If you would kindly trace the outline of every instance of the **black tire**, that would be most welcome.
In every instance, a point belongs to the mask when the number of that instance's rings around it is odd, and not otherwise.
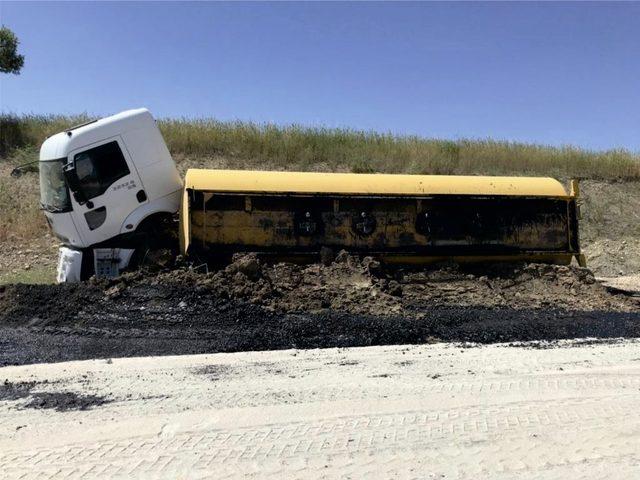
[[[140,268],[147,268],[153,270],[158,270],[166,267],[171,264],[175,263],[179,248],[179,243],[177,235],[177,227],[172,215],[167,214],[157,214],[146,219],[139,225],[135,232],[138,239],[136,243],[135,250],[129,263],[127,270],[132,270]]]

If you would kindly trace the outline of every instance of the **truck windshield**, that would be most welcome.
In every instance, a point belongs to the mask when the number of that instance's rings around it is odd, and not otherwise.
[[[63,167],[67,160],[66,158],[47,161],[43,161],[39,162],[40,182],[41,204],[44,209],[50,212],[58,213],[71,211],[71,206],[69,192],[63,176]]]

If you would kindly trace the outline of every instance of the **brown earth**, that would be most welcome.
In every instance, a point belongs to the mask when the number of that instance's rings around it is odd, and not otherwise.
[[[454,265],[427,269],[413,269],[385,268],[372,257],[358,258],[343,251],[328,265],[319,264],[299,265],[288,263],[265,264],[255,255],[237,255],[229,266],[215,273],[197,276],[196,284],[216,294],[238,300],[246,300],[276,312],[315,312],[329,309],[358,314],[388,314],[419,315],[418,305],[441,306],[480,306],[492,308],[504,307],[518,309],[554,308],[576,310],[605,310],[628,311],[637,307],[636,303],[622,296],[610,295],[602,285],[598,284],[590,270],[572,266],[560,266],[533,264],[517,266],[507,265],[484,265],[462,268]],[[184,277],[193,275],[183,270],[157,277],[156,281],[163,281],[173,276],[188,282]],[[111,289],[118,290],[121,284],[117,284]]]
[[[582,218],[580,222],[581,245],[587,257],[588,267],[598,276],[608,277],[640,273],[640,182],[609,182],[586,180],[581,182],[581,206]]]
[[[32,239],[28,241],[13,241],[0,243],[0,248],[3,253],[0,257],[0,284],[13,283],[52,283],[55,279],[55,275],[58,257],[58,243],[52,235],[47,233],[41,238]]]

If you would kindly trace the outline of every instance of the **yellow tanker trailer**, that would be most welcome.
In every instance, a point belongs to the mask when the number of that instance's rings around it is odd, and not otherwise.
[[[568,194],[561,183],[551,178],[401,175],[203,170],[192,169],[186,173],[180,213],[181,250],[185,254],[197,252],[201,254],[246,251],[295,255],[316,254],[324,247],[380,256],[386,261],[430,262],[450,259],[457,262],[525,260],[568,264],[574,256],[584,265],[578,242],[577,183],[573,181]]]

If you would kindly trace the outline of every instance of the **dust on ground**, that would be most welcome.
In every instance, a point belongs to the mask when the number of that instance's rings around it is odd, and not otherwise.
[[[588,264],[589,268],[599,276],[607,277],[626,276],[640,273],[640,236],[636,237],[601,238],[589,243],[584,246],[583,251],[587,257]]]
[[[627,340],[619,343],[586,345],[561,341],[555,350],[522,350],[499,345],[468,349],[453,345],[406,346],[296,351],[292,350],[159,358],[155,357],[6,368],[1,371],[10,382],[50,380],[63,383],[81,393],[115,398],[114,402],[86,412],[61,413],[16,408],[12,402],[0,402],[0,461],[4,478],[21,478],[70,471],[73,478],[120,478],[125,471],[135,478],[175,479],[190,475],[238,478],[338,478],[347,471],[353,478],[410,478],[423,471],[437,478],[491,478],[582,479],[637,478],[640,398],[639,341]],[[91,384],[76,385],[76,379],[89,375]],[[223,366],[231,369],[228,375],[217,375]],[[267,373],[273,365],[283,373]]]

